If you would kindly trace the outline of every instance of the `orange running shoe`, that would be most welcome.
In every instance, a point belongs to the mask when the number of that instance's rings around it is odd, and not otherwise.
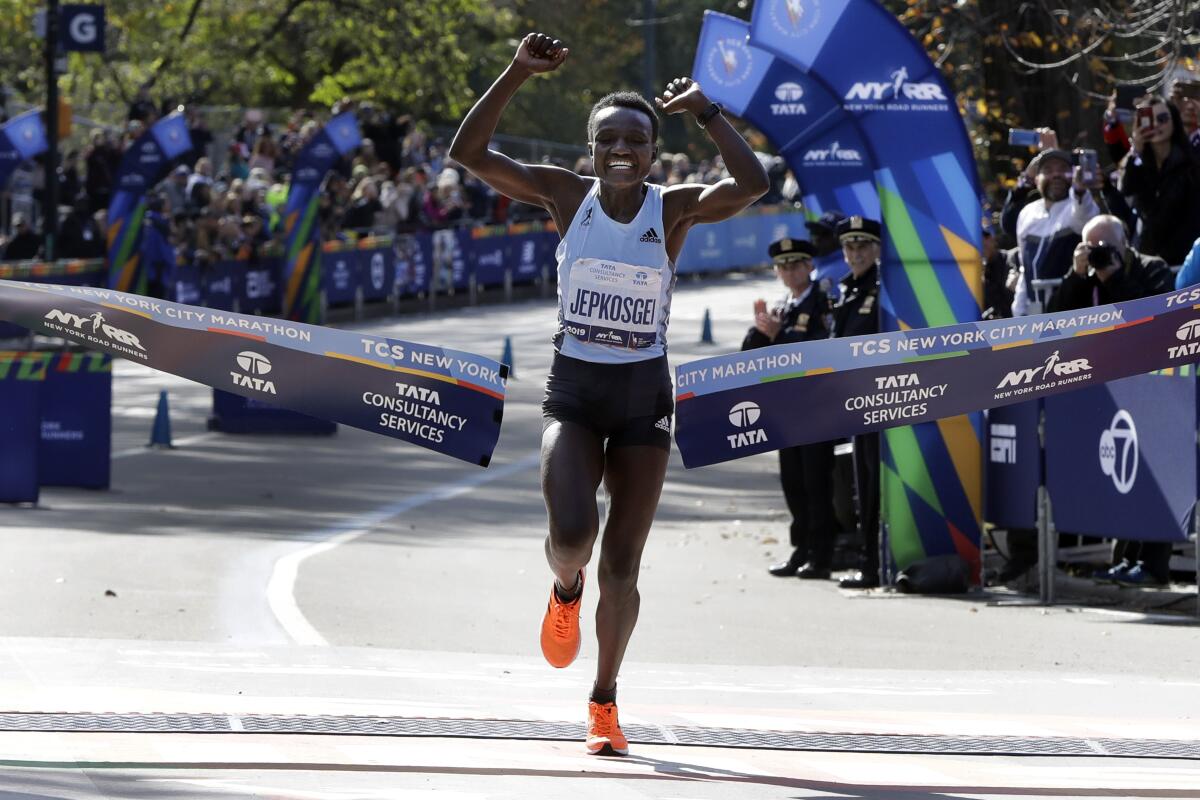
[[[615,703],[600,703],[589,700],[588,725],[586,744],[588,753],[594,755],[628,755],[628,742],[619,725],[617,707]]]
[[[581,569],[579,575],[579,595],[571,603],[565,603],[560,600],[554,586],[552,587],[547,609],[542,622],[540,639],[542,651],[548,663],[555,668],[565,668],[573,662],[579,653],[581,642],[579,619],[585,570]]]

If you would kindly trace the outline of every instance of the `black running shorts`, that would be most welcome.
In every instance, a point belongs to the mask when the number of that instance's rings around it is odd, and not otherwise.
[[[608,442],[609,447],[649,445],[670,451],[673,408],[673,389],[666,356],[631,363],[613,364],[589,362],[555,353],[542,405],[544,429],[554,422],[572,422],[586,427]]]

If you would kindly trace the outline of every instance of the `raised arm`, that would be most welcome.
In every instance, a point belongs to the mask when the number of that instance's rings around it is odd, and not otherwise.
[[[553,200],[556,190],[565,183],[582,180],[573,173],[556,167],[522,164],[488,147],[503,112],[516,91],[534,74],[552,72],[564,63],[570,51],[562,42],[544,34],[530,33],[522,41],[512,62],[473,107],[464,119],[450,147],[449,156],[494,189],[515,200],[545,207],[553,212]]]
[[[716,146],[731,176],[711,186],[688,184],[672,187],[664,193],[665,202],[678,211],[676,222],[686,225],[716,222],[734,216],[767,192],[769,188],[768,176],[751,147],[720,112],[707,119],[704,129]],[[656,103],[668,114],[688,111],[700,118],[713,105],[697,83],[685,76],[671,82]]]

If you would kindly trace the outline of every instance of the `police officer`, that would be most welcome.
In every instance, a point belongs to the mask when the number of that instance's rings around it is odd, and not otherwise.
[[[790,540],[794,550],[788,559],[768,569],[775,576],[795,576],[805,579],[829,579],[832,553],[834,516],[832,502],[833,442],[824,442],[779,449],[780,479],[791,517]],[[807,240],[785,238],[770,244],[769,251],[777,274],[788,291],[770,310],[762,298],[755,302],[755,322],[744,338],[742,350],[828,338],[827,316],[830,308],[826,296],[812,280],[817,247]]]
[[[856,215],[848,217],[838,225],[838,235],[850,274],[840,282],[841,296],[833,309],[833,337],[842,337],[875,334],[879,332],[879,267],[881,252],[881,226],[879,222]],[[880,586],[879,521],[880,495],[880,438],[878,432],[853,436],[853,453],[855,473],[858,522],[863,541],[858,571],[840,581],[839,587],[849,589],[868,589]]]

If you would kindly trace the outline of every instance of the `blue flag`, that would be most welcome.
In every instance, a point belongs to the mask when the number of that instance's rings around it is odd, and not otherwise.
[[[189,131],[183,114],[177,112],[159,120],[152,126],[151,131],[166,160],[170,161],[192,149]]]
[[[340,155],[344,155],[358,147],[362,140],[355,116],[353,112],[346,112],[331,119],[324,129]]]
[[[47,150],[48,146],[47,134],[40,112],[35,110],[15,117],[5,124],[3,128],[13,146],[24,160],[31,159]]]

